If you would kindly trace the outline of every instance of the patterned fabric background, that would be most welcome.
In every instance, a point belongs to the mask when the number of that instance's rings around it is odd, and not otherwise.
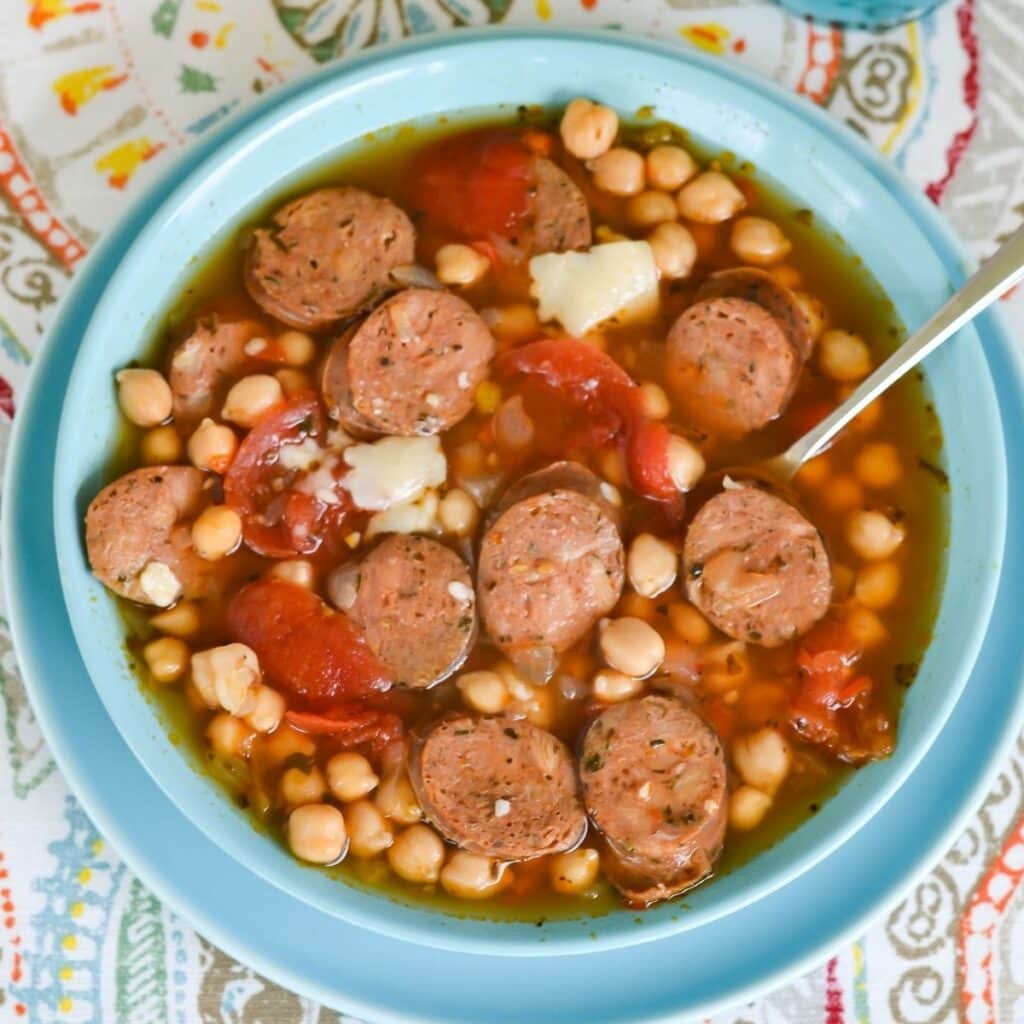
[[[565,23],[657,35],[753,67],[805,95],[868,138],[943,208],[977,256],[986,256],[1024,214],[1024,0],[950,0],[926,20],[876,35],[812,26],[756,0],[401,0],[0,0],[0,450],[33,355],[76,266],[130,198],[148,185],[173,154],[243,104],[314,65],[399,36],[467,25]],[[145,890],[87,820],[57,772],[27,706],[5,629],[0,630],[0,1022],[328,1024],[339,1016],[274,986],[212,947]],[[862,939],[795,983],[715,1019],[719,1024],[876,1022],[1001,1024],[1024,1023],[1024,746],[1020,741],[973,821],[941,863]],[[1024,328],[1024,299],[1005,303],[1016,324]]]

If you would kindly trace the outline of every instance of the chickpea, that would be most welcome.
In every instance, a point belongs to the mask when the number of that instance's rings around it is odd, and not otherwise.
[[[282,385],[275,377],[265,374],[252,374],[237,381],[228,392],[222,412],[224,418],[244,428],[252,428],[264,414],[283,400],[284,396]]]
[[[827,324],[827,311],[822,301],[805,291],[796,291],[795,297],[807,324],[812,340],[817,341],[821,336]]]
[[[897,597],[900,586],[900,569],[893,561],[876,561],[859,568],[854,581],[853,594],[858,602],[868,608],[881,609],[890,605]]]
[[[435,260],[437,277],[444,285],[468,287],[481,281],[490,269],[490,262],[487,257],[466,244],[455,243],[442,246],[436,253]]]
[[[488,322],[491,329],[499,338],[513,340],[527,337],[535,333],[539,327],[539,322],[536,311],[533,306],[525,303],[507,305],[493,311],[493,322]]]
[[[877,426],[881,419],[883,410],[883,400],[880,398],[875,400],[865,407],[862,411],[853,421],[853,426],[862,431],[868,432]]]
[[[190,651],[187,645],[180,639],[170,636],[166,636],[148,642],[143,649],[143,656],[150,674],[156,682],[163,684],[175,682],[183,676],[189,664]]]
[[[280,765],[290,757],[297,755],[310,758],[316,754],[316,744],[310,736],[293,728],[285,722],[262,742],[262,753],[269,765]]]
[[[607,107],[582,98],[576,98],[567,105],[560,124],[560,135],[567,151],[579,160],[592,160],[607,152],[614,142],[618,129],[618,118],[614,111]]]
[[[861,486],[853,477],[840,474],[826,481],[822,494],[825,504],[834,511],[843,511],[848,510],[862,503],[863,499],[863,492]]]
[[[803,283],[803,277],[801,273],[797,268],[790,264],[782,264],[771,268],[768,272],[771,277],[779,284],[793,291],[800,289]]]
[[[205,735],[215,754],[223,759],[243,759],[248,756],[250,747],[255,734],[246,724],[230,714],[222,712],[214,716],[207,726]]]
[[[630,240],[628,236],[612,229],[607,225],[602,224],[596,226],[593,231],[595,242],[601,244]]]
[[[387,859],[393,870],[402,878],[413,883],[426,884],[438,882],[445,855],[444,841],[429,826],[415,823],[398,835],[387,852]]]
[[[745,216],[736,220],[731,231],[730,244],[733,252],[743,262],[757,266],[766,267],[777,263],[786,257],[791,249],[791,243],[776,223],[761,217]]]
[[[673,220],[658,224],[648,239],[660,277],[672,280],[685,278],[690,275],[697,260],[698,252],[696,241],[689,229]]]
[[[376,788],[379,778],[367,758],[356,752],[346,751],[333,755],[326,764],[327,782],[332,794],[339,800],[345,802],[354,801],[366,796]]]
[[[501,403],[502,395],[500,386],[491,380],[484,380],[478,386],[475,393],[474,400],[477,411],[483,415],[490,415],[496,412]]]
[[[640,695],[646,688],[643,680],[612,669],[600,669],[595,674],[592,681],[592,694],[595,699],[604,703],[616,703],[628,700]]]
[[[232,714],[243,716],[251,712],[255,704],[255,690],[261,679],[258,657],[252,649],[242,643],[232,643],[194,653],[191,659],[192,680],[210,708],[220,707]]]
[[[819,455],[804,463],[797,473],[796,480],[799,485],[813,489],[819,489],[829,475],[831,466],[827,457]]]
[[[284,397],[290,398],[315,389],[312,379],[306,372],[296,368],[286,367],[276,371],[273,377],[281,387]]]
[[[772,805],[772,798],[750,785],[743,785],[734,791],[730,799],[729,818],[731,827],[738,830],[752,830],[759,825]]]
[[[660,634],[644,620],[633,617],[624,617],[613,620],[607,620],[601,625],[599,643],[602,655],[609,666],[629,676],[644,678],[651,674],[660,666],[665,654],[665,644]]]
[[[895,484],[903,474],[899,455],[895,447],[887,442],[873,442],[864,446],[855,458],[854,467],[857,477],[867,486],[873,488],[887,488]]]
[[[624,591],[616,609],[618,615],[625,615],[640,618],[651,622],[655,614],[655,603],[653,599],[630,589]]]
[[[569,895],[580,894],[592,886],[597,878],[600,862],[597,849],[582,847],[573,851],[556,855],[549,860],[549,875],[552,888],[561,893]]]
[[[384,816],[396,824],[411,825],[420,820],[423,814],[409,779],[402,764],[386,773],[375,794],[374,800],[377,807]]]
[[[150,617],[150,624],[155,628],[168,635],[184,638],[195,634],[200,626],[200,620],[198,608],[195,604],[189,601],[180,601],[175,605]]]
[[[650,150],[646,157],[646,169],[648,182],[655,188],[667,191],[673,191],[678,189],[697,173],[698,167],[692,156],[685,150],[680,147],[671,145],[659,145]]]
[[[438,512],[439,521],[445,532],[461,537],[469,536],[474,532],[479,520],[479,511],[471,496],[466,491],[454,487],[446,493],[439,503]]]
[[[286,710],[286,702],[282,695],[270,687],[260,684],[256,688],[252,710],[245,715],[244,719],[247,724],[256,731],[262,733],[271,733],[280,725]]]
[[[833,563],[832,570],[834,589],[834,599],[843,600],[851,595],[855,581],[855,574],[853,570],[847,566],[840,563]]]
[[[643,411],[648,418],[655,420],[665,419],[671,411],[670,401],[664,388],[652,381],[645,381],[640,386],[640,393]]]
[[[298,807],[290,813],[287,825],[287,835],[290,848],[295,856],[307,862],[325,865],[334,863],[342,858],[346,851],[348,840],[344,817],[336,807],[320,803],[311,803]]]
[[[162,423],[171,416],[173,408],[173,398],[170,386],[162,374],[152,369],[130,368],[119,371],[115,377],[118,387],[118,399],[122,412],[133,423],[142,427],[154,427]]]
[[[495,894],[504,886],[507,864],[487,857],[458,850],[451,857],[440,872],[440,881],[445,890],[452,895],[462,899],[483,899]]]
[[[312,363],[316,356],[316,345],[312,337],[307,333],[296,330],[288,330],[277,337],[277,343],[287,364],[294,367],[300,367]]]
[[[288,768],[282,775],[279,783],[280,793],[283,800],[290,807],[319,803],[323,798],[326,791],[326,785],[322,772],[314,765],[307,771],[297,767]]]
[[[271,578],[278,579],[309,590],[314,589],[316,578],[315,568],[312,563],[304,559],[287,559],[274,563],[266,573]]]
[[[199,515],[192,525],[191,532],[192,543],[197,553],[204,559],[210,561],[217,561],[229,555],[238,548],[242,537],[242,522],[238,513],[229,506],[209,506]]]
[[[627,483],[627,478],[625,465],[621,451],[616,447],[604,449],[599,459],[601,475],[613,485],[621,486]]]
[[[635,537],[630,547],[626,566],[628,579],[634,590],[643,596],[653,598],[667,590],[675,582],[678,566],[678,557],[676,551],[669,543],[649,533],[641,533]]]
[[[626,217],[631,224],[638,228],[650,228],[666,223],[676,223],[677,212],[675,202],[668,193],[652,190],[646,190],[630,198],[626,205]]]
[[[706,466],[703,455],[693,443],[678,435],[673,435],[669,441],[667,457],[669,475],[677,488],[683,492],[689,491],[703,476]]]
[[[643,157],[635,151],[624,147],[614,147],[587,164],[593,176],[594,185],[601,191],[619,196],[634,196],[641,192],[645,183],[645,173]]]
[[[225,425],[215,423],[212,419],[204,418],[189,439],[187,446],[189,458],[197,468],[221,474],[225,473],[233,460],[238,448],[238,438],[232,429]]]
[[[168,424],[152,428],[142,437],[140,445],[140,454],[142,462],[146,465],[163,465],[176,463],[181,459],[183,451],[181,439],[174,426]]]
[[[457,678],[456,685],[462,696],[463,701],[467,706],[484,714],[497,714],[506,708],[510,701],[511,697],[501,676],[496,672],[485,670],[464,673]]]
[[[855,382],[866,376],[871,371],[871,353],[865,341],[853,333],[837,329],[828,329],[820,337],[818,358],[821,369],[831,379],[843,382]]]
[[[684,641],[693,646],[699,646],[709,642],[712,635],[711,626],[695,607],[687,603],[678,603],[670,606],[668,613],[669,621],[673,629]]]
[[[746,685],[751,673],[750,657],[745,642],[735,640],[711,646],[705,651],[702,683],[704,691],[714,694],[728,693]]]
[[[361,799],[347,805],[343,812],[349,837],[351,854],[361,858],[372,858],[390,847],[394,840],[393,831],[377,807],[369,800]]]
[[[788,742],[779,730],[766,726],[754,732],[739,736],[734,741],[732,747],[733,762],[744,781],[770,796],[774,795],[789,773],[792,761],[792,755]]]
[[[677,204],[679,212],[685,219],[705,224],[717,224],[730,219],[746,205],[744,195],[731,180],[720,171],[704,171],[682,187],[677,196]]]
[[[887,631],[876,612],[866,607],[855,606],[849,610],[844,620],[847,628],[857,643],[864,649],[871,649],[884,641],[887,635]]]

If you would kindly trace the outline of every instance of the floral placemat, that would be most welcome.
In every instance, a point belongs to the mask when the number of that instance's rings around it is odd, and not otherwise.
[[[950,0],[925,20],[875,35],[812,25],[756,0],[326,0],[0,0],[0,445],[3,449],[33,355],[75,268],[133,195],[144,189],[178,150],[268,89],[325,61],[404,35],[485,25],[546,23],[611,28],[669,39],[749,66],[786,84],[866,136],[942,207],[976,255],[984,258],[1024,215],[1024,0]],[[146,890],[91,825],[56,770],[27,705],[5,628],[0,620],[0,1024],[68,1022],[95,1024],[335,1024],[339,1015],[275,986],[214,948]],[[1024,745],[1021,740],[969,827],[939,864],[867,935],[784,988],[714,1018],[721,1024],[861,1024],[865,1022],[1024,1024]],[[1024,329],[1024,297],[1004,303],[1015,324]]]

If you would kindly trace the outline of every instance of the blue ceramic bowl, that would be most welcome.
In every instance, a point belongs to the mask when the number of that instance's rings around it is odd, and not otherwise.
[[[159,316],[187,280],[192,262],[224,238],[254,209],[381,127],[463,110],[563,103],[576,94],[587,94],[626,112],[654,103],[660,117],[679,122],[704,146],[733,151],[780,184],[847,243],[885,288],[906,324],[918,325],[950,292],[945,266],[910,212],[915,201],[891,193],[897,178],[875,172],[857,144],[774,99],[763,82],[666,47],[609,34],[490,32],[433,38],[379,51],[331,68],[294,87],[202,161],[154,214],[121,261],[87,325],[64,400],[55,469],[54,524],[65,599],[80,651],[109,714],[135,754],[174,803],[221,848],[278,887],[330,914],[401,939],[470,952],[547,956],[623,946],[696,927],[771,892],[814,865],[865,823],[907,778],[940,730],[969,676],[991,613],[1005,536],[1006,480],[1004,443],[993,384],[976,336],[971,329],[928,361],[927,374],[945,434],[952,510],[948,571],[933,642],[906,702],[895,756],[858,772],[818,815],[748,865],[693,892],[682,905],[668,903],[639,916],[622,911],[599,918],[549,922],[542,927],[448,917],[344,885],[302,865],[264,836],[176,748],[122,658],[123,627],[113,601],[89,573],[82,540],[82,516],[102,477],[121,424],[111,383],[113,372],[137,355]]]

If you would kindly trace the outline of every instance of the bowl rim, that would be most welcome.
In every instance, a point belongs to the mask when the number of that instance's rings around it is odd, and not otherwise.
[[[776,108],[807,122],[836,146],[855,149],[865,171],[905,201],[923,202],[914,189],[862,140],[817,109],[804,104],[780,86],[746,70],[668,44],[604,31],[489,28],[409,39],[377,48],[294,81],[215,131],[198,160],[192,149],[183,154],[176,165],[193,167],[161,203],[128,248],[97,305],[83,335],[87,339],[112,299],[113,285],[127,262],[167,228],[164,222],[195,194],[197,183],[233,170],[251,147],[260,146],[262,137],[292,117],[309,116],[319,103],[330,103],[336,91],[353,87],[363,73],[379,74],[389,61],[479,45],[495,46],[516,42],[580,43],[650,53],[769,94]],[[855,816],[765,879],[701,912],[655,918],[652,911],[642,931],[623,925],[624,913],[617,911],[600,918],[584,918],[574,934],[558,935],[558,926],[579,925],[578,921],[553,921],[553,931],[542,937],[533,926],[485,919],[456,919],[432,908],[392,902],[387,896],[342,884],[347,896],[326,911],[366,928],[409,941],[463,951],[517,956],[579,953],[654,940],[729,913],[787,883],[826,856],[867,822],[908,778],[941,729],[968,678],[986,629],[1000,575],[995,564],[975,602],[972,629],[965,635],[957,685],[936,712],[930,730],[893,770],[882,795],[867,798]],[[269,861],[253,863],[208,815],[195,824],[221,848],[250,869],[293,896],[325,909],[316,899],[315,883],[304,883],[314,873],[279,871]],[[995,400],[982,410],[1001,455],[993,482],[996,519],[988,536],[993,562],[998,564],[1005,535],[1005,443]],[[99,675],[87,649],[87,629],[72,601],[70,543],[58,519],[56,527],[59,566],[66,605],[77,642],[94,682]],[[96,685],[101,700],[131,750],[179,810],[193,810],[148,760],[145,738],[122,726],[122,716],[104,686]],[[59,474],[74,431],[66,411],[84,375],[78,372],[86,344],[79,347],[63,404],[55,470]],[[54,515],[66,514],[65,503],[59,476],[54,493]],[[241,131],[231,131],[241,118],[245,124]]]

